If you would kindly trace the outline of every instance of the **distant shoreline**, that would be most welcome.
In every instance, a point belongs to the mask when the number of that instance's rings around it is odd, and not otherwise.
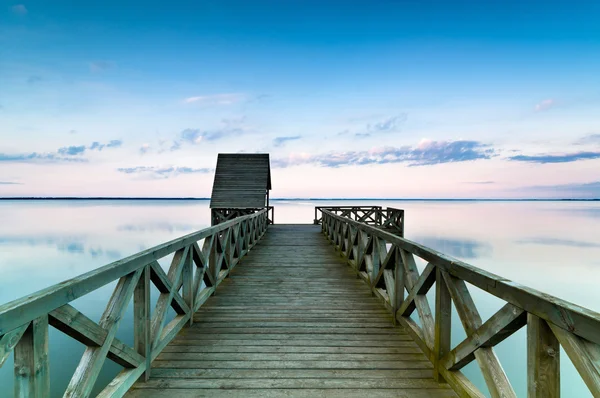
[[[271,201],[368,201],[409,201],[454,202],[464,202],[468,201],[475,202],[527,202],[531,201],[542,202],[557,202],[562,201],[591,202],[600,201],[600,198],[585,199],[567,198],[560,198],[552,199],[544,198],[510,199],[497,198],[491,199],[465,198],[460,199],[448,198],[272,198]],[[128,201],[206,201],[211,199],[202,197],[198,198],[192,197],[174,197],[170,198],[166,197],[0,197],[0,201],[113,201],[117,200]]]

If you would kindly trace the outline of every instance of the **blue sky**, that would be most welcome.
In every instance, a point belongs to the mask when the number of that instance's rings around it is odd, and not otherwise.
[[[550,2],[498,1],[265,1],[121,2],[29,1],[23,3],[0,0],[0,196],[40,196],[63,195],[100,196],[209,196],[217,152],[269,152],[273,161],[273,197],[600,197],[600,3],[594,1]]]

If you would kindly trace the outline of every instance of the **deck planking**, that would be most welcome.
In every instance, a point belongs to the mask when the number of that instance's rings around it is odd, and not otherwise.
[[[150,381],[136,383],[128,393],[128,397],[165,397],[232,396],[255,397],[304,396],[351,397],[356,396],[387,397],[457,397],[448,385],[434,382],[432,372],[432,365],[409,335],[401,327],[392,325],[392,317],[372,295],[370,290],[340,258],[320,232],[320,227],[312,225],[271,225],[263,238],[194,316],[194,326],[183,329],[153,362]]]

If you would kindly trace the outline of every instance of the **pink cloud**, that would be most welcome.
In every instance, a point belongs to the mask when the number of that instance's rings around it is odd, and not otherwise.
[[[535,105],[535,111],[538,112],[547,110],[555,106],[557,102],[553,99],[546,99]]]

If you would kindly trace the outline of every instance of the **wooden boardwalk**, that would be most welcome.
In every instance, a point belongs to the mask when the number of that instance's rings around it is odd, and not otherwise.
[[[369,288],[339,256],[321,233],[321,227],[310,225],[271,225],[262,239],[194,316],[194,326],[182,330],[153,362],[150,381],[136,383],[126,396],[133,397],[193,397],[202,396],[279,397],[283,396],[372,397],[456,397],[448,385],[435,382],[432,376],[432,365],[409,335],[400,326],[392,327],[392,317],[372,294]]]

